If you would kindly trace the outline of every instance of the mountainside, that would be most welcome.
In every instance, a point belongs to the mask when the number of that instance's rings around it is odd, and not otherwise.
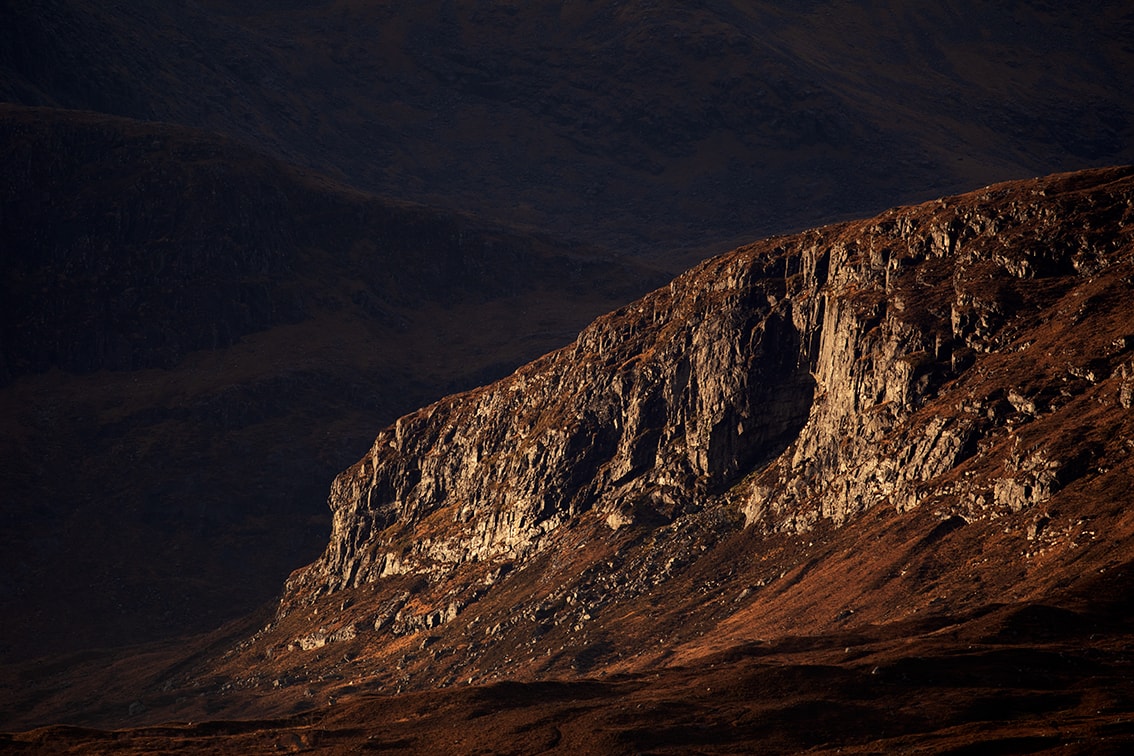
[[[325,537],[324,483],[366,449],[375,428],[447,393],[478,385],[572,339],[582,325],[710,255],[744,241],[1005,179],[1134,160],[1130,10],[1117,0],[1082,10],[1033,1],[1002,7],[962,0],[915,8],[903,3],[646,2],[529,4],[453,1],[395,5],[353,0],[199,0],[195,2],[12,0],[0,4],[0,146],[6,182],[1,187],[0,449],[3,453],[0,606],[12,619],[0,636],[0,660],[167,637],[215,626],[272,597],[284,571],[316,554]],[[786,434],[800,407],[783,407]]]
[[[927,535],[927,546],[957,529],[994,522],[1041,559],[1002,554],[1025,573],[1055,568],[1079,538],[1123,543],[1120,523],[1084,527],[1086,511],[1059,503],[1083,498],[1120,520],[1123,501],[1103,494],[1126,490],[1134,325],[1125,309],[1133,280],[1134,177],[1124,168],[999,187],[850,224],[769,240],[710,261],[646,298],[595,322],[571,345],[486,388],[451,397],[405,417],[379,435],[369,454],[335,480],[329,497],[334,519],[331,541],[321,560],[292,576],[277,620],[282,628],[318,607],[326,634],[373,624],[366,641],[447,624],[439,642],[489,621],[477,604],[536,573],[544,585],[472,654],[456,655],[467,666],[507,638],[538,637],[549,617],[565,632],[564,612],[601,638],[628,600],[649,596],[660,583],[696,572],[702,552],[741,531],[771,537],[838,528],[872,510],[931,512],[943,525]],[[962,595],[948,597],[952,609],[1003,599],[997,570]],[[892,618],[893,607],[855,606],[867,593],[831,610],[854,609],[856,623]],[[913,590],[905,613],[947,598]],[[566,670],[575,656],[552,653],[539,670]],[[588,662],[612,663],[621,650],[613,639]]]
[[[0,105],[0,414],[1,492],[4,504],[0,543],[0,607],[8,618],[0,638],[0,657],[6,661],[208,630],[247,613],[272,596],[293,566],[313,558],[327,537],[327,519],[320,504],[327,481],[366,449],[376,427],[447,393],[488,381],[568,340],[588,320],[665,280],[650,270],[476,220],[368,195],[292,167],[208,132],[87,113]],[[529,313],[524,332],[504,329],[518,310]]]
[[[267,744],[288,734],[346,747],[366,736],[407,751],[474,737],[522,752],[556,747],[595,752],[705,748],[962,747],[974,743],[1129,747],[1134,696],[1129,665],[1134,407],[1134,168],[1114,168],[1013,183],[744,247],[706,262],[658,291],[594,322],[575,341],[496,382],[427,406],[382,431],[366,456],[335,479],[330,496],[334,530],[323,557],[291,576],[275,617],[250,638],[111,684],[91,721],[128,723],[122,695],[138,697],[133,722],[309,713],[308,717],[217,729],[138,730],[120,743]],[[40,731],[40,743],[82,735]],[[39,720],[66,700],[47,696]]]
[[[410,6],[343,0],[273,3],[230,0],[184,3],[9,0],[0,27],[0,99],[15,103],[97,111],[138,119],[168,121],[219,132],[275,155],[373,191],[674,261],[673,250],[750,239],[1001,180],[1134,160],[1134,107],[1127,84],[1134,77],[1129,46],[1134,18],[1122,1],[1096,3],[1091,11],[1039,1],[1003,7],[963,0],[912,8],[902,2],[853,3],[656,2],[528,4],[433,1]],[[674,273],[702,258],[687,256],[674,263]]]

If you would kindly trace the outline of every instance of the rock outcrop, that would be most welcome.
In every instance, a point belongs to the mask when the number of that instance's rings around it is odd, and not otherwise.
[[[368,456],[333,482],[334,536],[322,562],[298,580],[332,589],[368,583],[391,574],[409,572],[440,574],[459,563],[521,558],[540,547],[546,535],[582,512],[595,509],[615,528],[639,519],[664,523],[698,509],[758,463],[775,458],[795,436],[806,419],[814,388],[790,305],[782,296],[782,261],[722,260],[694,274],[713,281],[705,290],[685,279],[593,324],[570,348],[545,357],[492,386],[445,400],[404,418],[380,434]]]
[[[521,559],[540,549],[549,534],[592,509],[614,530],[633,523],[665,523],[726,501],[741,509],[750,528],[803,531],[824,519],[839,524],[882,502],[904,511],[933,496],[933,481],[971,457],[1000,430],[1065,403],[1058,386],[1029,386],[981,397],[978,377],[1003,360],[1042,360],[1020,336],[1068,306],[1076,288],[1118,265],[1129,266],[1134,182],[1129,171],[1114,170],[989,190],[750,246],[708,262],[641,300],[595,322],[570,346],[536,361],[494,385],[451,397],[403,418],[380,434],[368,456],[334,480],[330,501],[335,518],[330,545],[320,561],[297,574],[288,586],[292,597],[316,595],[411,572],[440,579],[461,564]],[[1008,464],[988,492],[973,491],[964,515],[1000,508],[1015,510],[1042,502],[1066,477],[1067,463],[1035,450]],[[955,411],[918,413],[949,385],[949,396],[972,387]],[[1089,369],[1107,375],[1118,366],[1118,354]],[[1055,373],[1074,369],[1053,363]]]
[[[0,649],[0,664],[58,650],[123,645],[208,629],[242,616],[273,596],[291,568],[311,561],[325,545],[328,516],[321,502],[329,480],[367,450],[376,429],[439,397],[493,380],[567,341],[596,316],[668,281],[663,274],[531,234],[367,194],[267,157],[227,138],[173,124],[138,121],[87,112],[0,105],[0,390],[3,526],[0,530],[0,614],[10,617]],[[501,337],[503,322],[546,301],[559,302]]]
[[[1005,596],[1048,595],[1112,564],[1131,528],[1120,501],[1134,478],[1130,453],[1134,326],[1127,311],[1134,274],[1134,169],[1099,170],[1007,185],[748,246],[704,263],[656,292],[591,324],[574,342],[491,385],[443,399],[382,430],[369,453],[333,482],[331,543],[318,561],[292,575],[274,620],[212,669],[251,689],[287,683],[401,690],[479,680],[630,671],[759,638],[763,632],[817,632],[996,604]]]

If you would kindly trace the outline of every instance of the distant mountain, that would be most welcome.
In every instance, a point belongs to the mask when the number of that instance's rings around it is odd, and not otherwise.
[[[327,480],[365,449],[374,428],[423,403],[494,378],[569,340],[587,320],[665,280],[647,270],[469,219],[364,194],[253,152],[239,143],[196,130],[80,112],[0,106],[0,239],[0,402],[3,406],[4,514],[0,606],[8,617],[0,650],[8,659],[207,630],[252,610],[273,593],[291,567],[317,553],[328,527],[320,506]],[[527,327],[519,334],[504,327],[516,312],[527,312]]]
[[[367,2],[289,2],[100,3],[87,0],[13,0],[0,22],[0,100],[180,123],[219,132],[362,188],[639,253],[670,264],[674,273],[699,259],[695,249],[859,215],[996,181],[1097,165],[1134,162],[1134,58],[1129,47],[1134,21],[1124,1],[1096,3],[1089,14],[1074,6],[1034,1],[994,6],[969,0],[914,7],[896,3],[656,2],[542,4],[427,2],[409,6]]]
[[[333,532],[323,557],[292,575],[275,617],[251,637],[112,683],[137,699],[133,720],[289,717],[284,720],[126,734],[125,744],[189,742],[237,748],[301,737],[331,748],[386,741],[393,750],[493,743],[526,752],[545,742],[583,753],[671,750],[944,749],[1021,742],[1123,749],[1134,737],[1126,722],[1134,704],[1125,645],[1130,635],[1134,404],[1134,168],[1115,168],[999,185],[858,221],[761,241],[708,261],[661,289],[592,323],[573,343],[486,387],[457,394],[398,419],[332,487]],[[131,722],[123,700],[96,707],[107,725]],[[80,731],[60,734],[61,742],[82,742]]]

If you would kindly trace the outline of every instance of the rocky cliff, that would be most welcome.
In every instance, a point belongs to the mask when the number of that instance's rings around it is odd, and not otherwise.
[[[1094,327],[1070,342],[1087,317],[1115,317],[1110,307],[1129,293],[1130,246],[1134,182],[1127,171],[1109,171],[985,191],[743,248],[708,262],[651,295],[590,325],[571,345],[486,388],[455,396],[403,418],[380,434],[367,457],[334,480],[330,501],[335,523],[330,545],[321,560],[292,579],[293,598],[375,582],[392,574],[419,573],[438,578],[468,563],[521,559],[545,546],[549,535],[589,510],[601,515],[612,531],[636,523],[664,524],[713,506],[742,511],[749,528],[804,531],[823,518],[838,524],[880,503],[903,511],[941,494],[936,480],[1003,439],[1014,426],[1058,411],[1099,381],[1128,372],[1129,336]],[[949,490],[967,516],[1034,505],[1090,467],[1039,448],[1021,452],[991,489]],[[1034,369],[1027,383],[983,391],[991,370]],[[1073,204],[1080,214],[1073,226],[1064,222]]]
[[[1134,280],[1134,169],[1110,169],[1003,185],[842,225],[762,241],[708,261],[643,299],[594,322],[571,344],[486,387],[456,395],[404,417],[379,434],[370,452],[332,484],[333,531],[324,556],[291,577],[275,620],[240,648],[268,661],[235,684],[255,687],[353,680],[400,688],[478,679],[633,669],[664,659],[702,653],[705,637],[743,639],[790,627],[799,632],[894,621],[920,612],[963,611],[1026,595],[1049,597],[1082,578],[1086,564],[1116,565],[1131,526],[1124,514],[1129,488],[1134,325],[1126,309]]]

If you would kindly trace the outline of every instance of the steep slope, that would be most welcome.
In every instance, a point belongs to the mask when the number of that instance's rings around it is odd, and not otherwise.
[[[1134,711],[1124,652],[1130,635],[1131,460],[1134,324],[1126,306],[1134,280],[1134,169],[1124,167],[1007,184],[850,223],[764,241],[713,259],[638,302],[597,320],[572,344],[489,386],[458,394],[399,419],[332,487],[333,532],[323,557],[293,575],[275,617],[249,640],[177,662],[155,660],[143,676],[114,680],[84,721],[127,723],[125,695],[143,702],[132,721],[296,713],[341,700],[343,718],[370,705],[367,695],[470,684],[621,675],[593,692],[600,704],[633,692],[654,709],[700,699],[699,685],[780,686],[819,707],[832,680],[870,701],[832,714],[832,722],[859,722],[840,736],[836,724],[786,744],[765,728],[719,731],[672,722],[676,743],[775,742],[781,748],[869,742],[882,734],[955,743],[973,740],[974,695],[1016,722],[1003,738],[1059,720],[1065,737],[1102,737],[1106,718]],[[719,717],[761,717],[760,696],[704,697]],[[605,724],[631,738],[614,750],[648,747],[649,716],[643,713]],[[930,709],[882,715],[912,691],[935,696]],[[21,722],[68,711],[66,697],[46,696]],[[420,698],[422,708],[472,706],[456,691]],[[812,705],[774,715],[787,727]],[[552,701],[531,716],[569,716]],[[793,670],[791,679],[767,677],[780,664]],[[886,693],[868,686],[881,673]]]
[[[3,520],[0,526],[0,608],[8,619],[0,636],[0,657],[8,661],[92,646],[109,646],[209,630],[271,599],[294,564],[312,559],[326,539],[328,522],[320,500],[327,481],[366,449],[376,427],[444,394],[492,379],[570,339],[589,318],[664,281],[645,270],[470,219],[360,193],[202,131],[77,112],[0,105],[0,396]],[[526,330],[504,330],[515,311],[529,311]],[[549,289],[573,299],[547,304]]]
[[[410,7],[348,0],[302,2],[98,3],[87,0],[13,0],[0,24],[0,100],[175,122],[219,132],[366,189],[662,258],[675,247],[697,247],[764,235],[1001,180],[1134,160],[1130,9],[1122,2],[1095,3],[1091,11],[1029,1],[1004,8],[963,0],[912,9],[900,2],[783,4],[768,2],[647,2],[542,4],[425,2]]]

